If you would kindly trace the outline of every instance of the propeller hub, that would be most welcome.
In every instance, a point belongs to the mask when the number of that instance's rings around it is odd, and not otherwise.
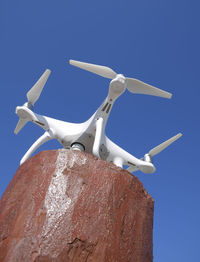
[[[34,108],[32,104],[28,102],[24,103],[23,107],[24,106],[32,110],[34,109],[32,108]]]
[[[150,155],[149,154],[145,154],[144,157],[144,161],[147,162],[152,163],[152,159]]]
[[[119,97],[126,89],[126,81],[125,77],[121,74],[119,74],[110,82],[109,95],[109,96],[115,99]]]
[[[16,114],[20,117],[18,118],[24,119],[28,118],[29,115],[28,114],[26,110],[28,108],[25,106],[17,106],[16,109]]]

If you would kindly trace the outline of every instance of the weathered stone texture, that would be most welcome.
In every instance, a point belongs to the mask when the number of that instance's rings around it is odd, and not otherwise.
[[[52,151],[43,151],[30,159],[20,166],[0,201],[0,262],[7,262],[86,262],[149,262],[153,260],[152,249],[153,209],[153,200],[143,187],[142,183],[134,176],[112,164],[96,158],[91,155],[80,152],[63,149]]]

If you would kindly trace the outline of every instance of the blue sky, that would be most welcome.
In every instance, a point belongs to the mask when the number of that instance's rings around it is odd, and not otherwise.
[[[138,157],[142,157],[148,150],[179,132],[183,132],[183,137],[177,141],[170,147],[154,158],[154,163],[157,168],[156,174],[150,175],[145,175],[140,172],[135,173],[142,182],[155,201],[154,232],[154,260],[164,262],[183,261],[199,261],[199,225],[200,217],[199,202],[200,198],[199,187],[200,178],[199,173],[199,146],[200,142],[199,103],[200,92],[199,83],[199,61],[200,57],[199,12],[200,5],[198,1],[175,0],[135,0],[97,1],[93,0],[59,1],[45,0],[41,1],[9,0],[1,0],[0,5],[0,51],[1,127],[0,131],[1,141],[1,173],[0,194],[2,195],[17,169],[21,158],[29,147],[43,132],[39,127],[27,124],[17,136],[13,133],[18,119],[14,112],[17,105],[22,105],[26,100],[26,94],[47,67],[53,70],[40,98],[35,105],[35,112],[70,122],[82,122],[88,119],[105,97],[108,91],[109,80],[68,65],[68,59],[72,59],[109,66],[119,73],[137,78],[174,94],[171,100],[141,95],[136,95],[126,92],[117,100],[109,119],[106,131],[109,138],[128,151]],[[39,149],[42,150],[58,148],[61,146],[55,141],[50,141]]]

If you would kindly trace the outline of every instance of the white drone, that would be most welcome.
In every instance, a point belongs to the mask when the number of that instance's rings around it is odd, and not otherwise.
[[[55,138],[62,144],[64,148],[70,148],[77,150],[84,151],[102,159],[112,162],[117,166],[122,167],[124,165],[128,166],[128,171],[131,172],[139,170],[145,173],[153,173],[155,168],[152,162],[152,157],[159,153],[168,146],[183,135],[180,133],[154,148],[149,151],[143,158],[139,159],[130,154],[111,141],[105,134],[105,129],[108,118],[115,100],[127,89],[132,93],[157,96],[167,98],[171,98],[172,94],[152,86],[133,78],[128,78],[120,74],[118,74],[108,67],[96,65],[70,60],[70,64],[107,78],[112,79],[110,83],[108,95],[102,104],[92,116],[86,122],[78,124],[66,122],[40,115],[32,111],[35,103],[38,99],[51,72],[48,68],[33,87],[28,91],[27,96],[28,101],[22,106],[16,106],[16,113],[20,118],[14,132],[16,135],[29,120],[33,122],[45,130],[45,132],[29,149],[20,161],[20,164],[24,163],[33,153],[37,148],[47,141]]]

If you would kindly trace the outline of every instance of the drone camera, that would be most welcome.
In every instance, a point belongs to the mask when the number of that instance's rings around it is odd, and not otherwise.
[[[85,146],[83,144],[75,142],[75,143],[72,144],[71,147],[73,150],[81,151],[84,152],[85,150]]]

